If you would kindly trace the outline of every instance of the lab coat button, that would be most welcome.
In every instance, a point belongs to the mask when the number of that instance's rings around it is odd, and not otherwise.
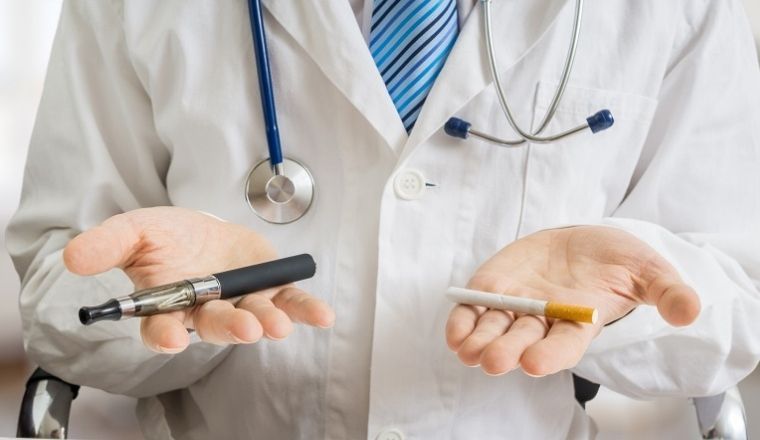
[[[419,198],[424,194],[426,186],[425,177],[420,171],[412,169],[408,169],[399,172],[394,179],[394,189],[397,196],[402,199],[407,200],[414,200]]]
[[[388,429],[382,431],[377,435],[376,440],[404,440],[404,436],[400,430],[394,429]]]

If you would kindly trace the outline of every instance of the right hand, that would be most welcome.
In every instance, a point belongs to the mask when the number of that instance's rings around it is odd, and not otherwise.
[[[71,240],[64,250],[63,257],[67,269],[78,275],[93,275],[119,267],[128,275],[138,290],[275,259],[276,254],[271,244],[257,233],[243,226],[225,222],[199,212],[177,207],[156,207],[135,210],[111,217],[102,224],[83,233]],[[187,329],[194,329],[204,341],[217,344],[254,343],[263,336],[272,339],[282,339],[293,331],[293,321],[327,329],[333,325],[334,313],[328,304],[290,284],[240,297],[235,304],[225,300],[213,300],[190,309],[142,318],[141,335],[146,346],[158,352],[176,353],[185,349],[190,341]]]

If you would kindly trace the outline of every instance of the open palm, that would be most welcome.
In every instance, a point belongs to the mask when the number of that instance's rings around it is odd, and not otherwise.
[[[600,319],[592,325],[543,318],[465,305],[457,305],[450,314],[446,331],[448,345],[467,366],[479,365],[488,374],[502,374],[520,366],[526,373],[537,376],[549,374],[574,366],[581,358],[592,340],[601,330],[604,325],[624,316],[638,304],[656,305],[661,316],[672,325],[688,325],[699,313],[700,304],[696,293],[682,281],[676,270],[652,248],[626,232],[608,227],[584,226],[540,231],[517,241],[504,248],[479,268],[468,284],[473,289],[596,307]]]
[[[99,226],[85,232],[73,239],[64,250],[64,261],[68,270],[81,275],[92,275],[118,267],[126,273],[138,289],[151,287],[275,259],[277,255],[270,243],[257,233],[243,226],[221,221],[211,216],[187,209],[174,207],[157,207],[136,210],[112,217]],[[300,322],[321,327],[330,327],[334,320],[334,313],[327,304],[292,285],[288,285],[241,297],[235,304],[222,300],[214,300],[187,310],[142,318],[141,333],[145,344],[156,351],[175,352],[183,350],[189,343],[188,328],[195,329],[203,340],[218,344],[255,342],[264,336],[274,339],[285,338],[292,330],[292,322]],[[114,296],[128,293],[114,292]]]

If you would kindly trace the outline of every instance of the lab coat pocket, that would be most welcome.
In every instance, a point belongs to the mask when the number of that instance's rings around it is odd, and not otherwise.
[[[591,223],[611,214],[623,199],[634,176],[658,101],[650,97],[618,91],[568,86],[553,118],[542,134],[553,134],[582,124],[587,117],[602,109],[610,109],[616,121],[610,129],[594,134],[587,130],[550,144],[532,144],[528,146],[525,168],[524,198],[518,235],[523,236],[539,230],[569,224]],[[539,82],[536,90],[533,120],[533,130],[541,123],[556,89],[556,83]]]

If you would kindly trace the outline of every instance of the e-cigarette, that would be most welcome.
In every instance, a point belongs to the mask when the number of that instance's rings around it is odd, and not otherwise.
[[[315,274],[316,264],[310,254],[303,254],[227,271],[200,278],[195,278],[137,291],[127,296],[112,299],[98,306],[82,307],[79,311],[79,318],[82,324],[87,325],[104,320],[119,320],[131,317],[142,317],[189,308],[216,299],[227,299],[310,278]]]

